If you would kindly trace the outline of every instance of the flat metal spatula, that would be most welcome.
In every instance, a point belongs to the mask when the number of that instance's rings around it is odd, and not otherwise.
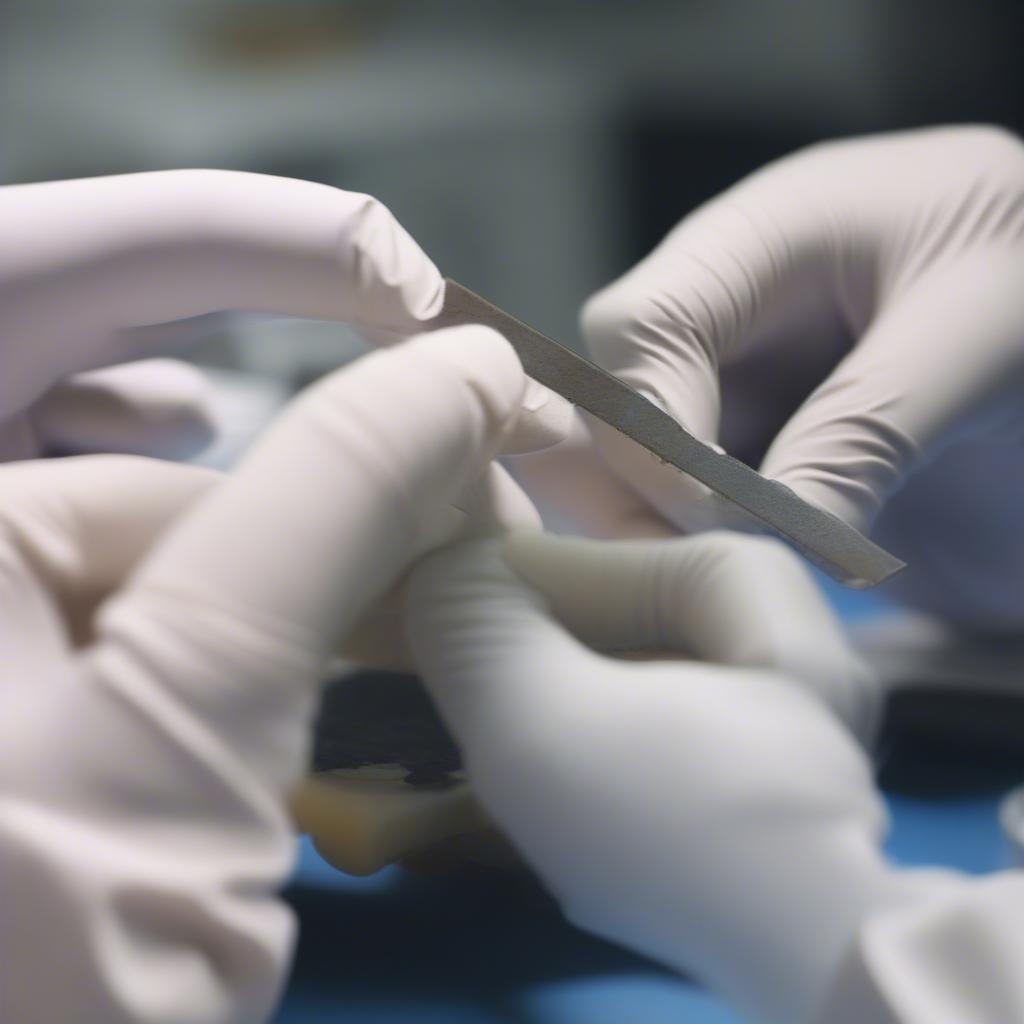
[[[877,585],[904,568],[906,564],[833,515],[804,501],[786,486],[767,479],[739,461],[697,440],[672,418],[625,383],[449,278],[443,311],[429,323],[431,329],[477,322],[494,328],[506,338],[518,354],[526,374],[625,435],[664,462],[688,474],[777,533],[841,583],[858,589]]]

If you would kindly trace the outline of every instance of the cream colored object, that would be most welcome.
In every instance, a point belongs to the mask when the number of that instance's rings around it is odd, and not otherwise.
[[[761,471],[865,532],[877,522],[876,539],[911,566],[887,588],[919,607],[980,627],[1024,628],[1024,538],[1017,513],[1024,500],[1020,450],[1024,419],[1020,382],[1024,371],[1024,144],[1007,131],[965,125],[820,144],[769,165],[687,216],[648,257],[586,303],[581,320],[590,351],[598,362],[662,406],[699,439],[720,441],[720,369],[746,377],[733,409],[753,424],[786,422],[774,438],[760,426]],[[706,491],[634,450],[619,434],[594,422],[594,438],[610,472],[605,490],[624,480],[631,495],[686,532],[723,524]],[[803,402],[787,421],[786,395]],[[555,471],[546,484],[556,491],[562,477]],[[591,489],[578,504],[596,500]]]
[[[271,1014],[287,965],[295,929],[276,893],[293,864],[293,839],[284,801],[304,772],[317,689],[335,645],[416,558],[464,529],[468,516],[457,507],[476,482],[516,420],[526,381],[511,349],[491,330],[470,327],[419,338],[365,358],[318,383],[289,405],[231,477],[168,463],[108,455],[0,466],[0,645],[5,663],[0,692],[4,797],[0,804],[0,843],[4,896],[0,925],[0,994],[5,1021],[255,1022]],[[52,984],[52,964],[60,963],[61,985]]]
[[[475,801],[464,779],[440,787],[410,786],[403,781],[407,772],[399,766],[376,766],[352,770],[338,770],[315,773],[300,784],[290,802],[298,827],[312,836],[319,854],[346,874],[369,875],[404,858],[424,852],[441,841],[486,829],[490,822]]]
[[[478,542],[435,555],[414,572],[408,591],[410,640],[428,687],[458,742],[475,792],[489,813],[539,873],[572,922],[697,977],[738,1006],[747,1020],[772,1023],[999,1024],[1024,1019],[1024,981],[1017,962],[1024,943],[1024,878],[1017,872],[978,882],[952,873],[895,870],[879,853],[886,817],[863,752],[828,707],[835,684],[819,674],[849,672],[850,657],[838,629],[818,626],[801,636],[805,585],[789,553],[776,551],[770,586],[762,587],[764,541],[713,533],[692,539],[616,546],[522,535],[512,543]],[[619,646],[648,643],[712,661],[668,660],[638,665],[598,656],[554,620],[552,611],[578,635]]]

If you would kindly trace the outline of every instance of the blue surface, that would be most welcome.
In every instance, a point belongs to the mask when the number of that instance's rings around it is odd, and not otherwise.
[[[958,869],[973,874],[985,874],[1011,866],[1010,852],[1001,831],[998,816],[999,801],[1006,790],[1000,789],[984,795],[970,798],[928,800],[890,795],[886,797],[892,819],[891,831],[885,849],[895,862],[905,865],[940,865]]]
[[[637,1024],[743,1024],[741,1018],[694,985],[620,949],[587,936],[566,924],[542,894],[525,883],[481,873],[445,878],[419,878],[391,868],[365,880],[345,877],[324,864],[305,841],[290,898],[300,918],[301,938],[291,985],[276,1020],[281,1024],[432,1024]],[[979,874],[1005,867],[1009,861],[996,818],[1001,786],[966,798],[929,800],[887,795],[893,823],[886,851],[904,865],[943,865]],[[886,607],[871,594],[849,592],[828,584],[825,588],[847,621],[883,613]]]
[[[454,1024],[560,1024],[567,1021],[610,1024],[637,1020],[637,1007],[642,1005],[645,1024],[699,1020],[703,1024],[739,1024],[739,1018],[695,986],[623,950],[590,937],[567,925],[547,898],[531,882],[483,872],[447,877],[418,878],[393,867],[367,879],[347,878],[324,865],[307,842],[302,843],[296,882],[289,894],[303,927],[293,981],[277,1021],[399,1024],[440,1020]]]

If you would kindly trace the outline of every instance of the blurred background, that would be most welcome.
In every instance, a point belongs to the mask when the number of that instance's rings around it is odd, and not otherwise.
[[[220,167],[293,176],[372,193],[385,202],[442,269],[565,343],[578,344],[576,314],[585,297],[643,256],[682,215],[770,159],[820,139],[944,122],[985,120],[1024,132],[1024,5],[1017,0],[759,0],[607,0],[9,0],[0,7],[0,183],[12,183],[179,167]],[[737,1024],[726,1008],[650,965],[572,931],[547,906],[535,912],[514,890],[466,882],[439,887],[388,874],[355,881],[328,870],[306,847],[291,898],[303,922],[296,972],[279,1020],[601,1022],[683,1020]],[[343,325],[235,317],[220,325],[193,355],[218,383],[226,440],[208,459],[222,465],[290,391],[360,351],[362,344]],[[938,828],[956,865],[988,871],[997,863],[998,833],[990,804],[955,805],[947,813],[910,804],[897,810],[892,850],[910,862],[930,855]]]
[[[766,161],[816,139],[946,121],[984,120],[1024,129],[1024,6],[1018,2],[811,0],[675,0],[518,0],[22,0],[7,0],[0,28],[0,181],[19,182],[187,166],[235,168],[308,178],[374,194],[386,202],[442,269],[565,342],[575,343],[577,310],[585,297],[647,251],[681,215]],[[353,342],[337,324],[239,322],[197,352],[201,362],[265,373],[289,388],[348,358]]]

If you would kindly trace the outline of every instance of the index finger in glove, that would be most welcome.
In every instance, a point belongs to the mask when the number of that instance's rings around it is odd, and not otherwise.
[[[719,370],[755,341],[779,334],[778,319],[807,323],[835,322],[833,290],[829,285],[829,222],[805,187],[794,185],[794,176],[804,177],[798,157],[755,174],[685,218],[650,255],[587,302],[581,314],[582,330],[594,359],[661,407],[699,439],[713,444],[718,438],[720,410]],[[649,459],[640,458],[618,434],[592,419],[589,423],[598,446],[612,470],[647,498],[660,513],[685,529],[704,527],[713,519],[713,510],[701,510],[709,495],[705,487]],[[791,201],[794,190],[800,194],[801,204]]]
[[[132,329],[227,310],[251,310],[348,321],[410,334],[442,307],[444,282],[433,264],[381,203],[371,197],[308,182],[236,172],[191,169],[0,188],[0,216],[5,228],[0,250],[0,332],[7,354],[0,410],[10,415],[67,374],[150,353],[151,333]]]
[[[425,536],[425,543],[430,547],[432,535],[441,546],[454,536],[460,539],[491,535],[512,528],[537,531],[542,528],[539,513],[528,497],[499,462],[492,462],[480,477],[450,505],[442,510]],[[368,609],[345,638],[341,654],[343,658],[362,665],[415,674],[417,668],[404,633],[401,610],[401,580],[391,591]]]
[[[185,517],[158,548],[106,617],[108,627],[145,619],[172,630],[186,648],[203,642],[205,622],[196,609],[257,626],[265,642],[299,656],[314,677],[328,651],[416,557],[446,539],[439,514],[478,478],[516,416],[525,380],[513,350],[494,331],[474,326],[439,332],[369,356],[315,384],[287,409],[226,483]],[[283,670],[269,658],[245,667],[257,679]]]
[[[676,652],[719,664],[773,669],[798,678],[822,699],[864,740],[873,736],[879,710],[877,684],[850,649],[841,628],[808,573],[792,553],[775,541],[727,533],[711,533],[673,540],[595,541],[524,532],[511,535],[503,551],[508,564],[546,599],[556,617],[584,642],[600,650]]]

